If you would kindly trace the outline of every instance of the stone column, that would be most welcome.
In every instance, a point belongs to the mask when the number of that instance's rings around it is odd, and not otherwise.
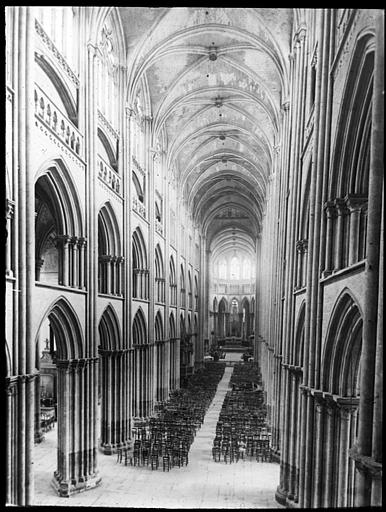
[[[295,490],[295,458],[296,452],[295,448],[297,432],[296,429],[296,394],[295,383],[296,385],[295,375],[292,367],[289,372],[289,381],[288,383],[289,387],[288,391],[289,407],[289,437],[287,441],[289,446],[288,449],[288,500],[294,500]]]
[[[78,237],[79,255],[79,286],[80,290],[85,288],[85,276],[84,278],[85,272],[85,255],[86,239],[82,237],[80,237],[79,239]]]
[[[307,421],[306,423],[307,415],[307,403],[308,393],[307,388],[302,385],[301,388],[301,406],[302,414],[300,436],[299,471],[299,507],[302,508],[304,507],[305,497],[305,488],[304,490],[305,483],[306,461]]]
[[[175,387],[176,389],[180,388],[180,363],[181,365],[180,358],[180,339],[176,337],[175,344],[175,355],[176,353],[175,362]]]
[[[373,428],[372,435],[373,439],[372,448],[372,457],[376,463],[382,463],[383,445],[383,338],[383,292],[384,270],[384,194],[383,192],[382,201],[381,229],[380,252],[379,259],[380,263],[379,274],[378,316],[377,321],[377,338],[375,358],[374,400],[373,419]],[[382,478],[379,478],[378,472],[372,483],[372,489],[371,506],[382,506]]]
[[[112,256],[110,265],[111,269],[111,281],[110,288],[108,288],[108,293],[112,295],[116,295],[117,279],[117,258],[116,256]]]
[[[41,277],[41,268],[43,267],[44,261],[44,260],[40,258],[35,260],[35,279],[36,281],[40,281]]]
[[[358,457],[371,457],[373,449],[373,440],[372,436],[374,407],[374,385],[376,360],[379,294],[383,292],[383,283],[380,287],[380,249],[382,218],[382,207],[384,179],[384,12],[378,9],[374,14],[375,22],[375,40],[374,77],[372,111],[369,182],[368,201],[368,215],[366,241],[366,273],[361,362],[359,415],[358,434]],[[357,482],[355,506],[371,506],[371,492],[373,476],[371,471],[363,471],[358,462]]]
[[[134,350],[135,377],[134,384],[135,403],[134,412],[134,416],[137,417],[141,416],[140,411],[141,402],[142,384],[140,379],[141,373],[141,352],[140,347],[136,346]]]
[[[324,472],[323,470],[324,475],[322,489],[322,501],[320,505],[322,507],[333,507],[332,498],[332,494],[334,482],[335,467],[334,466],[334,457],[335,453],[334,446],[334,440],[336,439],[335,430],[336,403],[333,399],[333,396],[325,393],[326,406],[325,411],[325,445]]]
[[[347,213],[346,205],[344,199],[338,198],[334,201],[337,213],[335,237],[334,250],[334,270],[337,271],[341,269],[343,262],[344,238],[344,217]]]
[[[70,286],[73,287],[78,287],[79,258],[78,257],[78,238],[76,237],[72,237],[70,242],[71,244],[71,267]]]
[[[36,347],[36,353],[35,357],[36,363],[36,369],[38,373],[35,380],[35,421],[34,442],[39,443],[44,440],[44,436],[41,430],[41,423],[40,419],[41,415],[40,392],[40,355],[41,351],[40,344],[40,339],[37,340]],[[48,344],[49,340],[46,340],[46,345],[45,349],[49,350]]]
[[[112,280],[112,256],[108,255],[107,255],[103,257],[103,259],[105,270],[105,282],[104,293],[109,294],[111,294]]]
[[[349,233],[349,246],[348,261],[348,265],[352,265],[358,261],[359,257],[360,224],[361,212],[365,199],[364,197],[360,197],[349,194],[345,199],[350,212]]]
[[[324,476],[324,459],[325,453],[324,448],[325,444],[324,442],[325,404],[325,400],[321,391],[314,391],[315,406],[315,438],[314,465],[313,472],[314,476],[313,481],[313,487],[312,506],[316,508],[320,508],[323,496],[322,491],[322,487]]]
[[[116,295],[121,296],[122,294],[122,274],[123,270],[124,258],[120,255],[118,258],[117,256],[116,272],[115,293]]]
[[[64,234],[61,238],[62,262],[62,273],[61,277],[62,281],[61,284],[65,286],[70,286],[70,246],[71,238]]]
[[[297,260],[297,265],[296,280],[295,289],[297,289],[301,288],[302,282],[302,264],[303,244],[303,240],[299,240],[296,242]]]
[[[282,410],[283,418],[281,442],[280,455],[281,453],[280,462],[280,482],[275,495],[277,500],[280,504],[285,505],[289,486],[289,468],[288,463],[289,437],[289,425],[288,427],[289,420],[290,400],[288,399],[289,395],[289,382],[290,374],[287,363],[282,362],[283,381],[283,385],[282,389],[283,391],[282,404],[283,402]]]
[[[325,257],[324,270],[323,275],[326,276],[330,275],[332,273],[333,265],[332,257],[333,243],[333,232],[334,220],[336,216],[336,207],[334,201],[329,201],[325,203],[324,207],[326,215],[326,238]]]
[[[15,203],[7,198],[6,203],[6,255],[5,253],[6,259],[5,263],[6,273],[7,276],[12,277],[13,275],[12,265],[13,265],[12,257],[13,235],[13,231],[12,226],[14,214],[14,209]]]
[[[224,335],[225,337],[229,337],[230,335],[230,314],[231,313],[227,312],[225,314],[225,330]]]
[[[338,399],[337,404],[339,412],[339,444],[338,465],[339,469],[338,474],[337,507],[347,507],[348,487],[348,472],[349,452],[350,430],[350,419],[352,410],[356,408],[358,404],[356,398],[352,404],[350,399]]]

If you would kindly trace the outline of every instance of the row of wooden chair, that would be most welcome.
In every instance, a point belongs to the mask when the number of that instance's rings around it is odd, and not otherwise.
[[[157,405],[154,416],[146,420],[136,420],[133,430],[134,443],[132,448],[125,448],[118,451],[117,462],[134,466],[147,466],[154,470],[161,468],[165,471],[169,471],[173,467],[181,467],[188,464],[188,453],[195,436],[203,421],[207,410],[215,394],[218,383],[222,377],[225,369],[225,364],[207,363],[204,369],[188,378],[184,388],[177,390],[171,394],[170,399]]]
[[[258,462],[271,460],[270,433],[266,418],[267,409],[264,403],[264,394],[261,388],[261,377],[258,366],[254,363],[235,364],[230,383],[231,390],[226,394],[216,427],[216,435],[213,442],[212,455],[215,462],[233,463],[246,458],[254,459]]]

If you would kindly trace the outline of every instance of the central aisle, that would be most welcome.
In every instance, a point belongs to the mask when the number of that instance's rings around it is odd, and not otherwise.
[[[189,464],[182,468],[173,468],[170,472],[154,471],[149,468],[124,466],[116,463],[116,456],[99,455],[99,461],[102,483],[100,487],[68,498],[60,498],[55,495],[50,483],[55,462],[56,431],[48,432],[45,442],[35,446],[35,464],[36,474],[35,505],[158,508],[283,508],[275,501],[274,494],[279,481],[279,465],[274,463],[258,463],[247,460],[231,464],[215,463],[212,458],[212,445],[219,415],[234,367],[226,367],[223,378],[219,383],[216,394],[208,410],[203,423],[194,440],[189,453]]]

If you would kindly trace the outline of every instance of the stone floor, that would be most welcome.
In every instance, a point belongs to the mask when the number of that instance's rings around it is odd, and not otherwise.
[[[98,488],[66,498],[57,497],[51,485],[52,476],[56,465],[56,430],[46,433],[44,442],[35,446],[35,505],[143,508],[216,508],[282,508],[275,500],[274,495],[279,479],[279,465],[275,463],[258,463],[247,460],[232,464],[216,463],[212,460],[211,450],[217,422],[233,368],[226,367],[224,375],[218,386],[217,392],[201,427],[196,436],[189,453],[189,464],[182,468],[172,468],[170,472],[153,471],[149,468],[137,467],[126,467],[116,463],[116,456],[99,455],[99,463],[102,482]],[[227,360],[240,360],[240,355],[227,354]]]

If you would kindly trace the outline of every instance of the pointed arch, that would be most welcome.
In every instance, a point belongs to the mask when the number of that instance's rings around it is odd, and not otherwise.
[[[121,255],[121,240],[119,227],[114,209],[108,200],[99,211],[98,216],[98,244],[99,254],[114,256]]]
[[[183,263],[181,263],[180,268],[180,286],[181,290],[185,290],[185,274],[184,267]]]
[[[199,291],[198,278],[196,274],[194,277],[194,307],[195,311],[198,311],[199,303]]]
[[[155,341],[162,341],[164,338],[164,333],[162,316],[159,310],[156,315],[155,322]]]
[[[84,237],[83,214],[81,208],[81,203],[74,182],[68,169],[61,158],[57,158],[47,162],[40,168],[35,181],[35,202],[47,204],[55,223],[56,233],[71,236]],[[39,224],[39,209],[37,214],[36,224]]]
[[[193,332],[196,336],[198,333],[198,315],[196,314],[194,314],[194,321],[193,328]]]
[[[54,65],[46,55],[35,53],[35,60],[51,82],[55,89],[65,109],[65,111],[68,117],[77,128],[78,126],[78,118],[76,102],[72,94],[65,81],[61,78]]]
[[[335,138],[332,169],[333,169],[329,190],[329,195],[331,199],[338,197],[344,197],[348,194],[355,194],[368,195],[369,149],[370,145],[372,90],[374,63],[374,36],[367,33],[358,38],[352,57],[347,77],[337,124],[338,128]]]
[[[117,172],[118,172],[118,164],[117,160],[116,153],[117,148],[114,148],[111,143],[109,139],[106,135],[104,131],[99,127],[97,129],[97,134],[98,138],[102,145],[104,150],[105,151],[108,158],[108,162],[113,169]]]
[[[183,314],[181,312],[180,317],[180,335],[181,339],[185,334],[186,332],[185,323],[185,319]]]
[[[51,305],[43,316],[37,331],[37,336],[45,319],[48,318],[53,331],[56,343],[58,360],[66,360],[77,359],[85,357],[84,346],[84,340],[79,319],[75,311],[69,301],[64,297],[60,297]],[[37,337],[35,343],[37,343]]]
[[[155,274],[156,278],[164,278],[164,266],[163,262],[162,251],[160,245],[157,243],[155,250]]]
[[[297,317],[295,331],[295,339],[293,359],[292,364],[302,367],[303,365],[303,352],[304,340],[305,320],[305,316],[306,304],[304,300],[299,309],[298,315]]]
[[[225,297],[222,297],[219,303],[218,308],[219,314],[221,310],[222,313],[228,312],[228,303]]]
[[[249,301],[247,297],[243,297],[242,301],[241,302],[241,307],[242,309],[245,308],[249,310],[250,305]]]
[[[147,269],[147,253],[146,246],[143,235],[141,230],[138,226],[133,234],[132,239],[132,244],[133,268],[140,269]]]
[[[327,331],[325,347],[323,352],[322,379],[323,390],[343,396],[357,396],[359,382],[358,382],[362,340],[362,334],[363,316],[356,300],[349,289],[345,288],[338,298],[333,309]]]
[[[145,317],[143,311],[141,307],[139,307],[136,313],[133,322],[132,327],[133,345],[141,345],[148,344],[147,331],[147,326]]]
[[[137,175],[135,171],[132,171],[132,179],[135,191],[138,198],[143,204],[144,201],[144,194],[143,189],[141,185]]]
[[[100,345],[102,349],[109,350],[119,350],[121,347],[121,332],[118,317],[113,307],[110,303],[105,309],[103,313],[99,322],[98,329],[100,341]]]
[[[174,314],[172,311],[169,316],[169,339],[173,339],[176,338],[176,330]]]
[[[173,255],[170,256],[169,265],[169,281],[170,285],[176,285],[176,273],[174,260]]]

